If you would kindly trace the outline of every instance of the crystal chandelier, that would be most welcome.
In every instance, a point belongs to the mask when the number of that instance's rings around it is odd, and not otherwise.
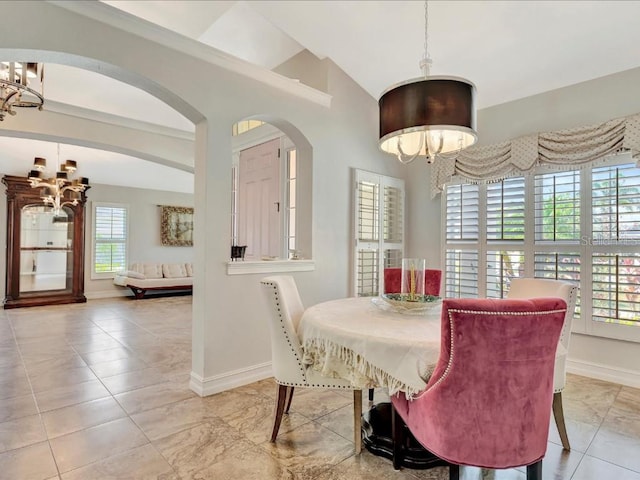
[[[37,156],[34,160],[33,168],[28,175],[28,179],[32,188],[42,188],[42,199],[45,204],[53,207],[53,213],[56,217],[61,215],[62,209],[65,205],[76,206],[82,198],[82,194],[89,186],[89,180],[85,177],[80,177],[73,179],[69,179],[69,175],[74,173],[77,168],[77,162],[73,160],[67,160],[62,164],[58,161],[59,167],[55,177],[45,178],[43,173],[46,167],[46,159]],[[58,158],[59,160],[59,144],[58,146]]]
[[[37,108],[42,111],[44,101],[43,90],[43,86],[44,68],[43,64],[26,62],[0,62],[0,121],[3,121],[7,114],[13,116],[17,114],[13,107],[32,108]]]
[[[379,146],[381,150],[397,157],[401,163],[409,163],[418,157],[424,157],[427,163],[432,163],[437,156],[456,155],[463,149],[475,144],[477,140],[475,101],[476,86],[466,79],[448,76],[430,76],[430,68],[432,61],[428,53],[428,5],[425,0],[424,13],[425,32],[424,47],[424,57],[420,63],[423,76],[402,83],[389,88],[382,95],[379,101],[380,119]]]

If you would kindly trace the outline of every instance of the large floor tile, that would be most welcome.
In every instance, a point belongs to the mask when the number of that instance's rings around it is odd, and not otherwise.
[[[148,410],[151,410],[160,406],[195,397],[195,393],[188,389],[188,384],[172,382],[168,382],[160,384],[154,385],[115,395],[116,399],[129,415]]]
[[[228,455],[217,455],[210,453],[209,448],[204,448],[201,454],[205,461],[200,461],[197,455],[189,457],[183,457],[184,467],[181,467],[182,463],[177,463],[177,468],[182,479],[186,480],[197,479],[234,480],[300,480],[306,478],[292,472],[280,461],[259,447],[253,446],[247,449],[238,451],[230,451]],[[212,463],[206,460],[213,454],[216,461]]]
[[[16,449],[41,442],[48,438],[44,429],[39,415],[32,415],[5,422],[0,424],[0,452]]]
[[[146,368],[146,369],[123,373],[117,375],[106,377],[102,377],[102,382],[113,395],[164,382],[167,378],[163,374],[156,369],[152,368]]]
[[[61,387],[46,391],[35,393],[36,401],[40,412],[44,412],[61,408],[109,396],[109,393],[100,381],[95,380],[65,387]]]
[[[42,442],[37,444],[0,454],[0,471],[5,479],[35,480],[46,480],[52,478],[57,478],[57,469],[48,442]]]
[[[215,412],[206,401],[198,397],[185,400],[164,405],[154,409],[135,414],[131,417],[147,436],[149,439],[153,440],[173,434],[182,430],[188,429],[204,422],[219,420]]]
[[[74,368],[62,369],[51,371],[43,372],[36,374],[30,374],[29,378],[34,392],[42,392],[58,388],[79,384],[97,379],[92,370],[85,366]]]
[[[607,429],[603,427],[598,432],[586,453],[591,457],[595,457],[608,462],[640,473],[640,438],[636,437],[631,437]]]
[[[25,396],[32,393],[31,386],[26,375],[25,376],[5,378],[0,378],[0,399],[3,399],[21,396]]]
[[[126,416],[125,412],[111,396],[42,413],[42,419],[49,438],[54,438],[63,435],[108,422]]]
[[[640,473],[629,470],[590,456],[586,454],[574,474],[573,480],[640,480]]]
[[[57,464],[61,473],[67,472],[97,461],[119,454],[148,443],[147,438],[129,418],[122,418],[103,424],[56,438],[49,441]]]
[[[38,413],[33,395],[29,394],[23,396],[13,397],[5,399],[0,399],[0,423],[31,415],[37,414]]]
[[[98,363],[111,361],[131,357],[135,357],[132,351],[126,348],[122,347],[108,349],[90,352],[85,353],[81,354],[82,357],[88,365],[92,365]]]
[[[275,443],[266,442],[260,445],[282,464],[287,470],[293,472],[298,478],[313,478],[354,454],[354,447],[353,443],[313,422],[305,424],[279,436]]]
[[[295,390],[290,409],[311,419],[317,419],[326,415],[345,406],[353,403],[353,395],[350,391],[351,398],[345,397],[329,390],[308,388],[308,389],[301,388]]]
[[[98,377],[102,378],[143,369],[148,368],[148,365],[138,358],[129,357],[110,361],[92,364],[90,367]]]
[[[114,480],[118,479],[137,480],[178,480],[171,467],[152,445],[148,444],[128,451],[71,471],[62,474],[62,480]]]
[[[244,451],[255,446],[218,418],[152,442],[182,478],[218,478],[209,472],[210,467],[224,459],[235,459]]]
[[[252,404],[241,410],[235,410],[221,417],[224,421],[254,443],[259,444],[264,442],[270,439],[273,426],[275,407],[275,399],[269,398],[262,398],[256,397]],[[279,430],[279,434],[284,434],[303,424],[312,421],[307,418],[292,411],[283,416]]]
[[[622,387],[614,402],[606,416],[601,427],[607,430],[617,432],[640,440],[640,389],[628,387]]]

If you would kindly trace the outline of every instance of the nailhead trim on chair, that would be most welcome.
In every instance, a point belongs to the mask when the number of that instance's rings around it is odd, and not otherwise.
[[[280,306],[280,299],[278,293],[278,289],[276,284],[272,282],[266,282],[267,285],[271,285],[273,287],[279,319],[285,337],[293,354],[296,359],[299,368],[304,381],[308,386],[305,369],[301,362],[299,357],[291,342],[291,340],[284,325],[284,322]],[[302,386],[295,384],[282,383],[283,385],[296,386]]]
[[[572,287],[571,290],[570,296],[567,302],[567,305],[574,305],[574,311],[572,312],[571,313],[571,317],[567,319],[567,322],[569,322],[569,326],[568,326],[567,330],[570,334],[571,329],[570,326],[571,319],[572,320],[575,313],[575,302],[576,300],[578,288],[576,285],[573,285],[573,289]],[[562,342],[564,340],[565,334],[565,330],[564,327],[561,331],[560,341]]]
[[[291,350],[295,357],[305,383],[285,382],[275,379],[278,384],[287,386],[300,387],[308,387],[340,389],[354,390],[354,387],[347,385],[321,384],[310,383],[307,381],[306,370],[292,344],[289,336],[284,326],[284,322],[280,306],[280,300],[278,293],[277,285],[272,282],[261,282],[262,284],[272,286],[274,291],[277,309],[280,320],[281,327]]]
[[[548,314],[565,312],[566,315],[566,309],[562,309],[545,311],[540,312],[536,311],[522,312],[507,312],[485,311],[454,309],[449,309],[448,311],[450,328],[450,353],[448,362],[444,372],[441,376],[430,388],[433,388],[443,381],[449,373],[453,363],[454,357],[454,322],[452,317],[452,313],[463,313],[487,315],[497,315],[506,314],[510,315],[523,316],[535,314]]]

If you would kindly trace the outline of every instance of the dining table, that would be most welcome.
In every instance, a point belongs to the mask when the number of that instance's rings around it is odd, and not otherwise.
[[[424,390],[439,357],[441,338],[441,301],[415,310],[399,307],[380,297],[358,297],[326,301],[307,308],[302,315],[297,331],[302,344],[304,368],[314,369],[326,377],[348,379],[355,388],[362,389],[381,387],[386,388],[390,396],[403,391],[410,399]],[[391,437],[390,403],[385,402],[374,405],[363,417],[363,444],[371,453],[391,458],[393,449]],[[410,451],[403,462],[405,466],[416,468],[427,468],[443,464],[438,458],[422,449],[415,441],[414,456]]]

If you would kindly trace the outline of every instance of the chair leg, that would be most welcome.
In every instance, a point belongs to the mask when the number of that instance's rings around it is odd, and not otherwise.
[[[295,387],[291,386],[289,386],[287,392],[287,397],[286,406],[284,412],[286,414],[290,413],[289,412],[292,401],[293,396]]]
[[[460,468],[460,466],[456,464],[450,464],[449,467],[449,480],[459,480]]]
[[[287,397],[288,387],[284,385],[278,385],[277,388],[276,409],[274,417],[274,423],[272,432],[270,442],[275,442],[280,426],[285,407]]]
[[[397,412],[392,403],[391,405],[392,435],[393,454],[392,455],[393,469],[399,470],[403,460],[405,437],[405,427],[404,422]]]
[[[527,480],[542,480],[542,460],[539,460],[539,461],[533,464],[527,466]]]
[[[361,454],[362,444],[362,390],[353,390],[354,404],[354,436],[355,454]]]
[[[374,398],[374,389],[372,388],[370,388],[368,392],[368,398],[370,402],[372,402]]]
[[[561,392],[556,392],[558,393],[554,393],[553,398],[552,408],[554,416],[555,421],[564,450],[570,451],[570,446],[567,433],[566,428],[563,411],[562,399]]]

